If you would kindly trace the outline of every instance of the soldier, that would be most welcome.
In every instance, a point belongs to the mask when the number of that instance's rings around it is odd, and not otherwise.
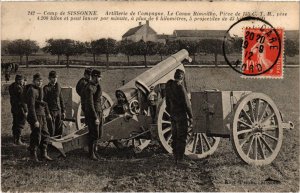
[[[166,84],[166,109],[169,114],[171,118],[172,132],[172,142],[173,154],[175,159],[175,163],[178,164],[188,166],[189,164],[184,161],[183,158],[185,150],[187,136],[188,128],[188,121],[192,122],[192,114],[191,105],[185,88],[182,83],[184,78],[184,71],[177,69],[174,76],[174,80],[169,80]]]
[[[43,101],[42,79],[41,75],[38,73],[33,76],[33,84],[29,87],[26,95],[28,108],[28,116],[27,120],[30,125],[31,129],[30,141],[30,145],[28,149],[31,154],[31,159],[36,162],[40,162],[37,156],[37,151],[39,147],[41,151],[42,158],[50,161],[52,160],[47,154],[47,139],[49,136],[49,132],[47,126],[47,122],[46,117],[51,120],[51,116],[47,107],[47,103]]]
[[[84,73],[84,77],[79,80],[76,86],[76,91],[78,95],[79,95],[81,99],[81,104],[82,110],[84,113],[85,108],[84,107],[84,96],[83,92],[85,87],[89,82],[91,78],[91,76],[92,68],[86,68]]]
[[[65,107],[61,90],[61,85],[57,82],[58,78],[56,71],[50,71],[49,74],[49,84],[44,86],[43,91],[44,89],[44,100],[48,105],[49,109],[52,119],[48,121],[48,127],[50,135],[51,136],[55,136],[62,135],[63,131],[63,121],[62,121],[66,116],[65,111]]]
[[[10,76],[12,75],[10,75],[12,67],[11,69],[11,63],[7,63],[5,67],[5,80],[7,83],[10,79]]]
[[[16,62],[14,68],[15,74],[17,72],[19,68],[19,64],[17,63]]]
[[[19,145],[26,145],[22,142],[21,137],[21,132],[25,125],[28,112],[27,106],[25,101],[24,98],[24,85],[23,87],[24,81],[24,77],[21,75],[16,75],[15,80],[15,82],[10,85],[9,88],[10,100],[11,106],[11,110],[13,117],[13,124],[12,129],[14,141],[14,144]]]
[[[89,155],[92,160],[97,160],[96,152],[97,140],[101,138],[102,134],[102,115],[101,100],[102,92],[100,84],[101,78],[101,72],[97,70],[93,70],[91,74],[91,80],[86,86],[84,90],[85,109],[84,109],[86,121],[89,131]]]

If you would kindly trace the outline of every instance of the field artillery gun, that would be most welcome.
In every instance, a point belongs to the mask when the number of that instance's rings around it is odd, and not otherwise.
[[[185,154],[192,159],[201,159],[213,154],[217,148],[221,137],[231,139],[233,147],[238,156],[246,163],[256,165],[263,165],[271,163],[278,154],[282,144],[284,128],[293,128],[293,123],[289,122],[284,122],[280,112],[273,101],[265,94],[248,91],[231,91],[205,90],[190,93],[191,100],[194,117],[194,123],[189,128],[187,143]],[[141,151],[154,139],[159,140],[161,144],[167,152],[172,153],[171,143],[172,141],[171,123],[169,114],[165,111],[166,105],[164,98],[165,96],[165,84],[168,80],[173,78],[176,69],[184,69],[182,62],[190,59],[187,50],[181,50],[143,73],[116,90],[115,94],[117,101],[114,103],[107,94],[103,93],[103,109],[104,115],[103,136],[100,141],[103,142],[112,142],[118,147],[127,146],[131,145],[137,150]],[[67,99],[67,103],[72,101],[71,107],[68,107],[70,120],[73,120],[78,130],[63,137],[54,137],[50,139],[50,144],[56,148],[64,155],[69,151],[87,146],[87,127],[83,125],[84,116],[81,111],[79,97],[74,101],[74,89],[70,88],[63,91],[72,98]]]
[[[157,105],[159,98],[162,100],[164,94],[163,89],[165,83],[174,76],[174,72],[178,69],[184,70],[183,64],[180,62],[186,59],[190,59],[186,50],[182,50],[161,62],[152,68],[143,73],[119,88],[115,92],[117,102],[113,103],[112,99],[105,93],[103,93],[102,100],[102,106],[104,118],[103,135],[99,142],[113,142],[117,147],[134,146],[136,150],[140,151],[146,147],[152,138],[151,129],[157,126],[155,118],[157,117],[156,108],[150,108],[148,97],[156,91],[157,95],[155,103],[152,107]],[[84,123],[84,115],[81,110],[81,106],[79,97],[75,92],[74,88],[62,88],[63,95],[65,99],[67,112],[66,115],[68,123],[67,127],[72,130],[77,130],[64,136],[51,137],[49,143],[64,155],[71,150],[82,148],[88,145],[87,141],[88,139],[87,135],[88,130]]]

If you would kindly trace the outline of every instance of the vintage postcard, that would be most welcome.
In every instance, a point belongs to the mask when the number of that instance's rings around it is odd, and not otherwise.
[[[56,2],[1,2],[1,191],[6,192],[205,192],[299,192],[299,184],[299,2],[250,2],[228,1],[224,2],[194,1],[80,1]]]

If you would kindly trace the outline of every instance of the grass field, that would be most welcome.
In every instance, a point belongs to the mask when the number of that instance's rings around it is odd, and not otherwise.
[[[294,121],[295,129],[291,131],[285,131],[283,144],[279,155],[270,165],[257,167],[244,164],[234,152],[229,139],[222,139],[217,151],[210,157],[195,162],[197,169],[176,168],[172,163],[172,156],[165,154],[160,146],[154,144],[145,149],[142,153],[134,155],[128,150],[121,151],[111,147],[99,151],[105,160],[97,162],[93,162],[86,158],[86,153],[80,150],[69,153],[66,159],[60,158],[52,162],[46,162],[37,165],[30,162],[25,148],[12,145],[11,130],[11,119],[9,99],[8,95],[2,95],[1,106],[1,146],[1,181],[2,191],[82,191],[86,192],[91,191],[177,191],[240,191],[279,192],[286,191],[299,192],[299,81],[299,68],[285,68],[284,79],[280,80],[250,79],[242,79],[239,74],[228,68],[187,68],[189,87],[191,91],[196,91],[215,88],[222,90],[247,90],[264,93],[270,96],[283,114],[286,120]],[[122,80],[128,81],[147,69],[117,69],[103,71],[102,89],[113,97],[115,89],[122,85]],[[70,86],[74,87],[77,81],[82,75],[83,69],[61,69],[56,69],[60,77],[59,80],[63,86]],[[51,69],[33,68],[35,69],[21,69],[22,73],[30,77],[38,70],[45,78]],[[24,131],[24,138],[28,142],[30,130],[28,126]]]

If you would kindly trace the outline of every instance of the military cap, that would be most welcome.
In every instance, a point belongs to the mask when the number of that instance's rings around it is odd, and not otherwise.
[[[58,77],[56,71],[50,71],[49,74],[49,78],[57,78]]]
[[[91,76],[96,77],[101,77],[101,72],[98,70],[93,70],[91,74]]]
[[[16,82],[17,80],[21,80],[25,78],[21,75],[19,74],[18,73],[15,77]]]
[[[91,75],[91,74],[93,70],[92,68],[86,68],[84,73],[90,75]]]
[[[184,71],[180,69],[178,69],[175,71],[174,78],[176,79],[180,79],[181,81],[184,77]]]
[[[33,75],[33,80],[42,80],[42,77],[40,73],[37,73]]]

